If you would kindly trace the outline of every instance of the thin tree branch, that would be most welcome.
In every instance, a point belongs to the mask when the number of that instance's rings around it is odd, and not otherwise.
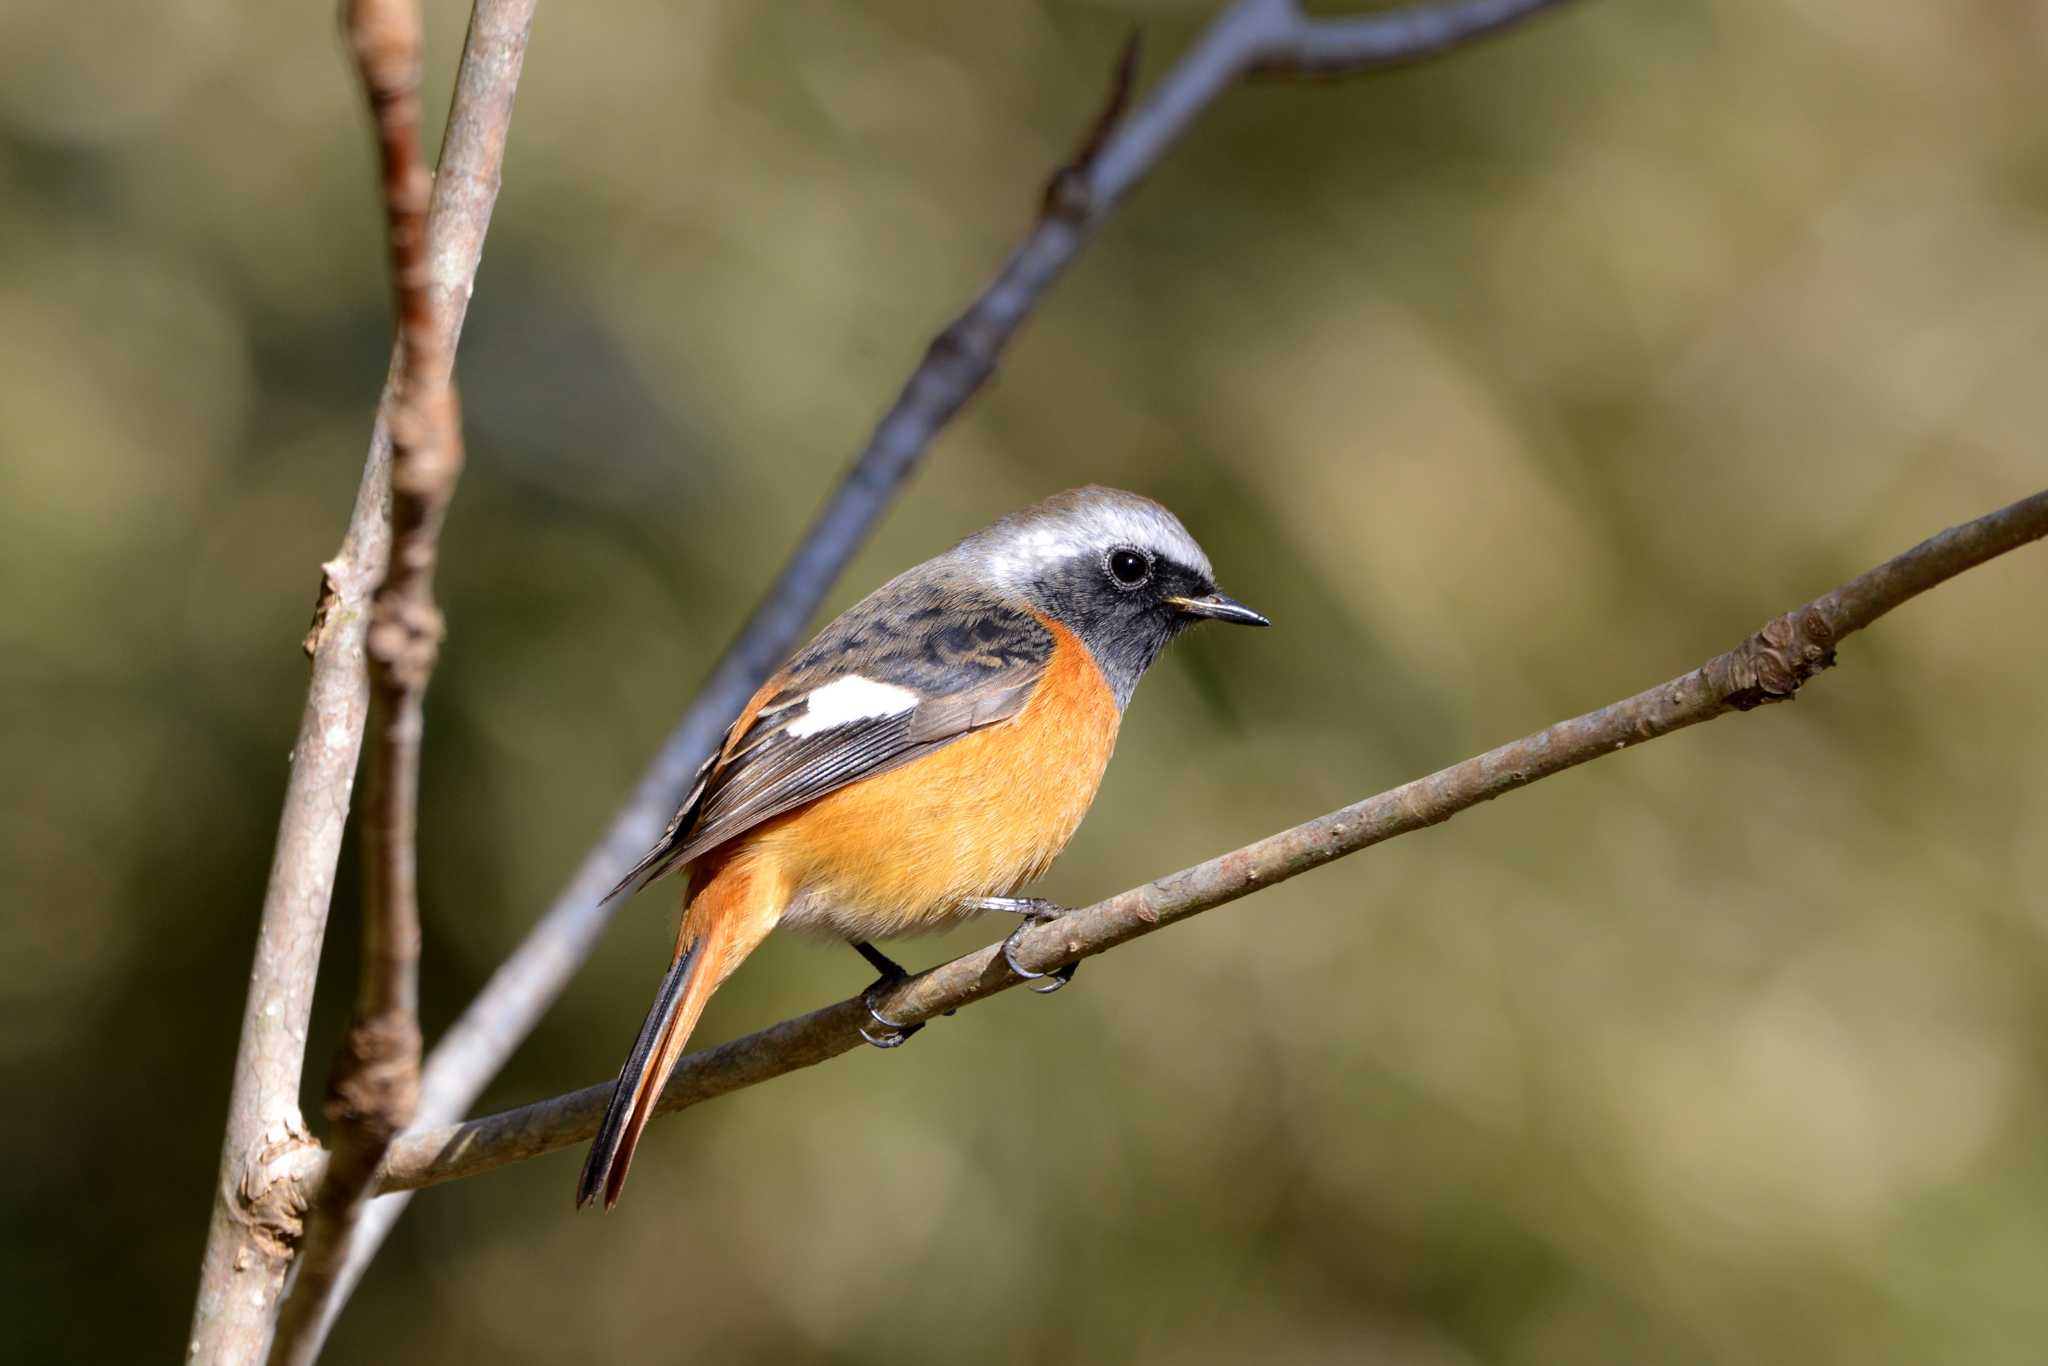
[[[413,1118],[419,1085],[417,827],[424,699],[446,627],[432,591],[439,537],[463,462],[458,400],[431,282],[427,229],[433,184],[421,140],[422,17],[416,0],[351,0],[347,11],[350,39],[376,127],[401,361],[391,420],[391,551],[385,577],[373,597],[366,645],[372,689],[370,783],[364,810],[365,893],[362,926],[362,962],[355,1011],[331,1071],[326,1108],[332,1149],[310,1216],[271,1352],[272,1362],[307,1366],[319,1353],[318,1326],[372,1178],[390,1142]]]
[[[1276,0],[1271,9],[1285,12],[1285,17],[1268,20],[1261,51],[1248,68],[1250,75],[1265,77],[1337,78],[1425,61],[1523,21],[1548,6],[1543,0],[1477,0],[1460,6],[1420,6],[1374,14],[1316,19],[1299,14],[1296,0]]]
[[[461,1117],[565,988],[619,907],[597,901],[661,834],[701,763],[748,698],[788,655],[834,583],[885,512],[935,437],[988,379],[1002,352],[1037,304],[1128,193],[1236,78],[1278,58],[1290,44],[1311,48],[1334,41],[1321,35],[1329,21],[1307,20],[1281,0],[1242,0],[1218,19],[1128,122],[1120,122],[1135,72],[1135,43],[1121,53],[1106,105],[1075,154],[1046,184],[1040,218],[991,283],[935,339],[760,603],[567,886],[431,1052],[423,1071],[416,1122],[445,1126]],[[1466,0],[1412,11],[1450,16],[1441,25],[1412,25],[1410,36],[1429,45],[1406,60],[1438,54],[1565,0]],[[397,1197],[375,1202],[360,1220],[336,1303],[343,1300],[406,1205]],[[1356,51],[1377,43],[1376,65],[1401,61],[1399,14],[1371,18],[1375,37],[1344,39]]]
[[[1018,939],[1017,957],[1026,968],[1039,972],[1098,953],[1398,836],[1441,823],[1467,808],[1614,752],[1726,714],[1793,698],[1804,681],[1833,664],[1839,642],[1914,596],[1992,558],[2048,535],[2048,490],[1943,532],[1832,591],[1767,623],[1755,635],[1683,676],[1396,788],[1036,927]],[[607,1083],[462,1124],[404,1134],[392,1146],[378,1184],[383,1191],[415,1189],[472,1175],[584,1141],[594,1133],[611,1088]],[[855,997],[684,1059],[664,1093],[658,1112],[667,1114],[859,1048],[868,1008]],[[905,1023],[929,1020],[1021,984],[996,944],[965,955],[876,994],[875,1009]]]
[[[237,1363],[261,1361],[270,1341],[287,1270],[301,1235],[308,1175],[326,1159],[306,1130],[299,1108],[308,1020],[338,857],[371,695],[365,657],[372,594],[385,576],[390,544],[390,421],[401,371],[401,344],[396,346],[349,525],[337,554],[322,566],[321,588],[305,646],[312,663],[307,700],[292,757],[236,1061],[223,1152],[188,1348],[190,1360]],[[434,296],[437,363],[445,373],[461,331],[498,188],[512,104],[534,0],[480,0],[472,19],[428,217],[427,287]]]

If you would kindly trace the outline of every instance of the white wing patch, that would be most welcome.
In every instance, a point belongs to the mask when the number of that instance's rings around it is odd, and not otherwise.
[[[804,712],[790,722],[786,729],[788,735],[801,738],[861,720],[898,714],[914,708],[921,700],[920,695],[910,689],[869,679],[858,675],[847,675],[808,693]]]

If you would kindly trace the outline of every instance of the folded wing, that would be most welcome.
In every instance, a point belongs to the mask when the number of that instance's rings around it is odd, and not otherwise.
[[[716,754],[701,767],[692,790],[660,841],[605,898],[637,890],[763,822],[853,782],[904,765],[973,732],[1017,715],[1043,675],[1053,648],[1053,634],[1031,611],[970,588],[898,579],[836,619],[770,683],[766,697],[741,715]]]

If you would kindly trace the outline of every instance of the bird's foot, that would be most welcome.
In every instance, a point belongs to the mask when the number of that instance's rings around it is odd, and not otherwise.
[[[875,1009],[873,1002],[875,994],[907,978],[909,974],[903,967],[866,942],[857,940],[852,946],[881,974],[863,993],[863,1003],[873,1024],[883,1032],[872,1032],[868,1025],[861,1026],[860,1033],[864,1041],[877,1048],[888,1049],[898,1047],[923,1028],[925,1022],[901,1023],[890,1019]]]
[[[1038,994],[1052,994],[1071,982],[1077,970],[1078,962],[1066,964],[1048,972],[1035,972],[1022,967],[1013,954],[1019,937],[1034,926],[1060,917],[1070,912],[1068,908],[1040,898],[983,897],[970,899],[962,903],[967,909],[1013,913],[1025,918],[1004,942],[1001,950],[1006,964],[1020,979],[1041,983],[1029,989]]]
[[[863,1004],[872,1023],[862,1025],[859,1030],[862,1039],[871,1046],[882,1049],[891,1049],[899,1046],[925,1027],[923,1022],[903,1023],[888,1018],[875,1008],[874,995],[902,980],[906,975],[899,970],[896,974],[885,974],[863,992]]]

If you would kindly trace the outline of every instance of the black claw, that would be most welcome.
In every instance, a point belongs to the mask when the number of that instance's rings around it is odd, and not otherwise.
[[[887,1050],[900,1046],[925,1026],[920,1023],[899,1029],[892,1033],[879,1036],[871,1032],[868,1026],[862,1025],[858,1031],[864,1041],[875,1048]],[[876,1020],[881,1020],[881,1016],[875,1016]]]
[[[878,1037],[865,1026],[861,1026],[859,1031],[863,1040],[872,1046],[883,1049],[896,1048],[926,1026],[923,1022],[905,1024],[891,1020],[877,1011],[872,1004],[872,994],[907,978],[910,974],[900,965],[864,941],[854,941],[851,946],[882,975],[864,993],[863,1002],[873,1022],[889,1032]],[[954,1009],[942,1012],[947,1016],[954,1015]]]
[[[1078,966],[1078,961],[1047,972],[1031,971],[1021,966],[1013,955],[1019,937],[1037,922],[1028,920],[1019,925],[1003,942],[1002,951],[1005,962],[1012,972],[1028,982],[1044,981],[1042,985],[1033,985],[1028,989],[1038,994],[1053,994],[1071,982]]]
[[[863,999],[863,1003],[872,1021],[888,1032],[878,1037],[864,1024],[859,1031],[864,1041],[878,1049],[891,1049],[899,1046],[925,1027],[923,1022],[903,1023],[893,1021],[876,1010],[871,999],[874,992],[902,979],[901,975],[884,977],[869,988]]]

